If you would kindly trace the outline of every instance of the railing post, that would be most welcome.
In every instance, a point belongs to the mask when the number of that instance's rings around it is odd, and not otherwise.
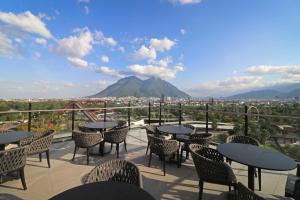
[[[106,110],[107,106],[106,101],[104,103],[104,122],[106,122],[107,108]]]
[[[72,113],[72,133],[74,131],[75,121],[75,110],[74,112],[75,107],[75,103],[72,104],[72,110],[73,108]]]
[[[208,133],[208,117],[209,119],[208,112],[208,103],[206,103],[206,133]]]
[[[160,100],[159,111],[159,125],[161,125],[161,114],[162,106],[162,102]]]
[[[181,125],[182,115],[182,107],[180,102],[179,104],[179,125]]]
[[[249,106],[245,105],[245,128],[244,133],[246,137],[248,134],[248,107]]]
[[[130,122],[131,118],[130,120],[131,110],[130,111],[131,107],[130,109],[131,104],[129,101],[128,106],[128,126],[130,127],[131,120]]]
[[[151,122],[151,120],[150,122],[151,118],[151,104],[149,100],[148,114],[148,123],[150,126]]]
[[[31,114],[32,106],[31,102],[29,99],[28,110],[29,110],[28,115],[28,132],[32,131],[31,130],[31,124],[32,112]]]

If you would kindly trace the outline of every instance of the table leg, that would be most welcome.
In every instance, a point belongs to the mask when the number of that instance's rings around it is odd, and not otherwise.
[[[0,147],[0,151],[6,150],[5,149],[5,145],[2,145],[1,143]]]
[[[255,175],[255,168],[250,166],[248,166],[248,188],[254,191],[254,187]]]

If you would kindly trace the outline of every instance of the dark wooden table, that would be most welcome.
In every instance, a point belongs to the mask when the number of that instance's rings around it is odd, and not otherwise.
[[[192,133],[192,129],[186,127],[182,125],[161,125],[163,126],[159,126],[157,129],[161,132],[169,134],[172,134],[174,139],[175,139],[177,135],[188,135]]]
[[[13,132],[1,133],[0,134],[0,150],[5,150],[5,145],[15,143],[17,143],[24,139],[31,137],[33,134],[31,132],[17,131],[11,131]]]
[[[226,143],[217,145],[217,150],[223,155],[231,160],[248,166],[248,188],[254,190],[255,168],[259,168],[268,170],[281,171],[286,171],[290,170],[295,169],[297,165],[295,161],[291,158],[279,152],[266,149],[256,146],[247,144],[233,143]]]
[[[84,200],[82,199],[91,200],[147,200],[155,200],[149,193],[142,189],[134,185],[120,182],[106,181],[104,182],[97,182],[83,185],[70,189],[55,196],[49,199],[52,200]]]
[[[117,126],[117,123],[113,121],[104,121],[102,122],[94,122],[85,124],[83,127],[88,129],[90,130],[103,132],[106,128],[107,129],[113,128]],[[105,151],[105,143],[104,141],[99,144],[99,151],[95,150],[95,148],[91,148],[90,151],[91,154],[96,155],[97,155],[100,150],[100,152],[101,156],[105,156],[103,155],[111,152],[110,151],[106,152]]]

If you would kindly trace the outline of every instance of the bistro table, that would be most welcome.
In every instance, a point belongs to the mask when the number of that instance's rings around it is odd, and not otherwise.
[[[157,128],[159,132],[167,133],[168,134],[172,134],[174,139],[176,139],[176,136],[179,135],[188,135],[192,133],[192,129],[186,127],[182,125],[162,125]]]
[[[98,131],[103,132],[103,130],[116,127],[117,125],[117,123],[113,121],[104,121],[100,122],[96,122],[88,123],[82,126],[85,128],[89,130]],[[102,157],[104,154],[111,152],[105,152],[105,145],[104,141],[99,144],[100,155],[101,153]],[[91,154],[99,154],[93,149],[95,148],[91,148]]]
[[[33,134],[31,132],[19,131],[11,131],[13,132],[1,133],[0,136],[0,150],[5,150],[5,145],[15,143],[17,143],[24,139],[31,137],[32,137]]]
[[[99,199],[108,200],[155,200],[149,193],[142,189],[134,185],[126,183],[111,181],[105,181],[103,182],[99,182],[91,183],[83,185],[70,189],[59,194],[49,199],[52,200],[80,200],[84,199],[91,200],[101,200]]]
[[[259,168],[268,170],[281,171],[286,171],[294,169],[298,166],[295,161],[289,157],[281,153],[256,146],[247,144],[233,143],[225,143],[217,145],[217,150],[223,155],[231,160],[248,166],[248,188],[254,190],[254,180],[255,168]]]

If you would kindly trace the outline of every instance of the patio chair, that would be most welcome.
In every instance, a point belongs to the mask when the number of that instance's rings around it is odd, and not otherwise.
[[[46,153],[47,161],[49,169],[50,167],[50,161],[49,150],[52,143],[54,134],[54,130],[49,130],[46,135],[43,136],[38,139],[32,139],[34,140],[30,143],[28,151],[28,155],[34,155],[39,154],[40,163],[42,160],[42,154],[45,153]]]
[[[17,171],[19,172],[23,188],[25,191],[27,188],[25,180],[24,169],[24,168],[26,164],[26,159],[28,146],[23,146],[15,148],[14,148],[2,151],[0,151],[0,176],[5,175],[8,173]]]
[[[42,132],[33,132],[33,133],[32,137],[27,138],[20,141],[19,144],[21,146],[30,145],[30,143],[46,135],[48,135],[54,132],[54,130],[50,129],[48,129]]]
[[[292,174],[288,174],[288,175],[285,187],[285,196],[288,197],[292,197],[296,199],[297,199],[296,197],[297,195],[300,200],[300,163],[297,163],[297,170],[296,175]]]
[[[190,158],[189,157],[189,144],[199,144],[203,146],[208,147],[210,145],[213,135],[209,133],[202,133],[200,134],[194,134],[190,135],[188,140],[181,146],[180,156],[180,160],[182,160],[183,152],[184,150],[186,153],[186,159]]]
[[[149,135],[157,136],[158,134],[157,127],[159,126],[155,125],[146,125],[145,130],[146,128],[147,140],[148,140],[146,154],[147,155],[149,149],[150,143]]]
[[[142,184],[140,172],[138,168],[134,163],[124,160],[111,160],[103,163],[95,167],[87,176],[86,181],[85,179],[85,184],[89,183],[105,181],[116,181],[135,185],[142,188]]]
[[[238,135],[230,135],[232,136],[228,136],[226,140],[226,143],[237,143],[248,144],[258,146],[260,146],[260,144],[257,140],[253,138],[248,136]],[[261,170],[262,169],[258,168],[258,176],[259,190],[261,191],[262,186],[261,183]],[[231,166],[231,161],[228,159],[226,159],[229,163]],[[256,176],[256,173],[255,174]]]
[[[117,158],[119,158],[119,144],[123,142],[124,142],[125,151],[127,152],[126,138],[129,130],[129,127],[123,127],[125,128],[115,129],[114,129],[104,132],[104,142],[112,143],[111,144],[111,150],[112,150],[113,144],[117,144],[116,145]]]
[[[178,142],[175,140],[168,140],[150,135],[149,134],[150,144],[150,153],[149,162],[148,166],[150,167],[151,164],[152,154],[153,153],[161,157],[163,162],[163,167],[164,177],[165,175],[165,157],[173,155],[176,153],[177,155],[177,166],[180,167],[179,153],[179,149]]]
[[[228,164],[224,162],[223,156],[217,150],[213,149],[197,144],[190,144],[189,147],[198,176],[199,180],[199,200],[203,199],[202,198],[203,188],[204,182],[214,183],[215,184],[228,185],[231,191],[231,185],[235,187],[236,183],[236,177],[231,168]]]
[[[89,165],[89,149],[99,144],[103,141],[103,136],[101,133],[89,132],[73,131],[73,138],[75,143],[74,154],[72,160],[73,161],[74,161],[76,153],[79,148],[86,148],[87,156],[87,165]],[[100,151],[100,148],[99,149]]]

